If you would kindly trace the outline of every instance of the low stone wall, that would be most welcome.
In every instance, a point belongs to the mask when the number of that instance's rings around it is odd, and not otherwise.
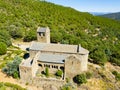
[[[57,88],[59,90],[59,88],[65,84],[66,82],[63,80],[61,80],[53,78],[47,78],[39,77],[35,77],[30,80],[28,80],[24,79],[26,80],[21,79],[20,82],[21,83],[28,84],[32,86],[34,86],[38,88],[44,88],[53,86]],[[45,88],[45,90],[46,90],[46,89]]]
[[[42,87],[46,87],[48,85],[52,85],[56,87],[61,87],[64,83],[65,85],[65,81],[64,80],[60,80],[52,78],[44,78],[38,77],[34,77],[32,83],[34,85],[40,87],[38,86]]]

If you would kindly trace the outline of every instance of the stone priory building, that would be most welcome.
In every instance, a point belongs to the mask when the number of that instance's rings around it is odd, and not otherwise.
[[[58,70],[62,70],[63,74],[62,73],[62,77],[59,81],[64,81],[66,77],[67,78],[70,78],[82,72],[87,71],[88,55],[89,53],[90,52],[79,45],[75,45],[61,44],[50,43],[50,29],[48,27],[42,28],[39,27],[37,30],[37,42],[33,41],[30,46],[29,50],[30,56],[28,59],[22,61],[22,62],[19,66],[20,76],[21,80],[25,81],[26,82],[31,82],[35,83],[36,82],[40,84],[45,81],[50,82],[55,80],[55,82],[58,82],[57,78],[45,78],[44,76],[40,75],[45,71],[46,67],[49,69],[49,73],[53,74],[54,75]],[[38,76],[39,73],[39,78]]]

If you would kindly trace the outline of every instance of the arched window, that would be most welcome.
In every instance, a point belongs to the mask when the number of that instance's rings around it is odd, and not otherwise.
[[[52,67],[53,68],[54,68],[53,64]]]
[[[64,67],[62,66],[59,68],[63,71],[64,71]]]
[[[38,66],[42,67],[42,64],[38,64]]]

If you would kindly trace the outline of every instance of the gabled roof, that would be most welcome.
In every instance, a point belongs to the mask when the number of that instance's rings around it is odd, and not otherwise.
[[[47,28],[42,28],[44,27],[40,28],[40,26],[37,30],[37,32],[46,32]]]
[[[63,55],[56,54],[44,53],[40,53],[38,56],[37,60],[41,62],[54,63],[64,64],[64,62],[68,55],[61,54]]]
[[[89,51],[85,49],[80,46],[79,47],[79,52],[78,49],[78,45],[73,45],[61,44],[57,44],[49,43],[51,44],[46,43],[34,42],[32,42],[30,48],[30,50],[34,50],[43,51],[56,52],[70,53],[74,53],[87,54],[89,53]]]

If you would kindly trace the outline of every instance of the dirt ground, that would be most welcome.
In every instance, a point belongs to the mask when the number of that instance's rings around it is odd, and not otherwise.
[[[21,83],[18,82],[20,81],[11,77],[6,76],[6,74],[2,73],[0,69],[0,82],[9,82],[10,83],[19,85],[24,88],[27,88],[27,90],[44,90],[41,88],[38,89],[37,87],[28,85],[25,85]]]

